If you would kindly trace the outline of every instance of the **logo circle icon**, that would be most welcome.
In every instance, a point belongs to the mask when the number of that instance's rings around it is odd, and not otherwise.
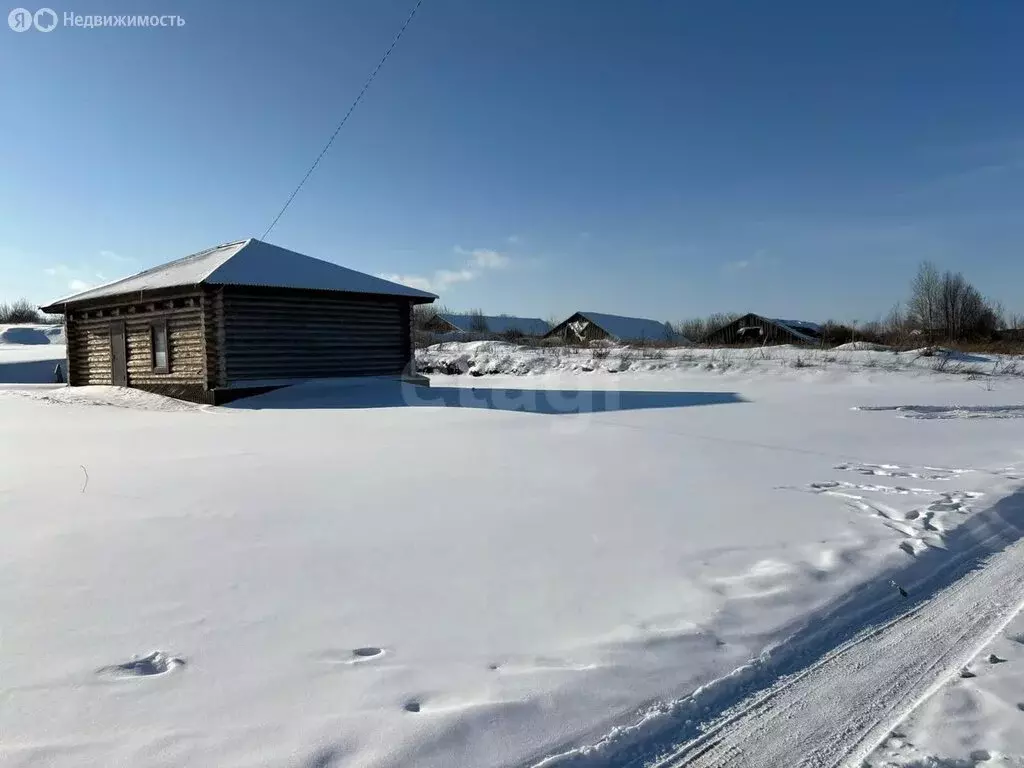
[[[48,32],[53,30],[57,25],[57,16],[55,10],[48,8],[41,8],[33,15],[33,22],[36,29],[42,32]]]
[[[32,12],[24,8],[16,8],[11,10],[8,16],[8,23],[10,28],[16,32],[25,32],[33,26],[33,16]]]

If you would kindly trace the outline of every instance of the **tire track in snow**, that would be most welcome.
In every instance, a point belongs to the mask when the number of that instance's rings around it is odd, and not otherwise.
[[[726,768],[730,766],[812,766],[819,768],[859,765],[888,734],[894,726],[976,654],[1020,610],[1024,584],[1024,545],[1018,544],[981,569],[898,620],[873,631],[828,656],[792,680],[783,681],[751,707],[737,712],[726,726],[718,729],[713,745],[702,739],[653,764],[651,768]]]
[[[970,660],[1021,608],[1024,589],[1024,492],[1022,488],[950,533],[946,550],[935,549],[859,588],[830,607],[816,613],[786,641],[749,664],[679,700],[652,706],[633,723],[614,729],[598,743],[549,756],[533,766],[607,766],[611,768],[737,768],[741,766],[831,768],[858,766],[902,718]],[[910,598],[902,599],[888,584],[890,579],[907,588]]]

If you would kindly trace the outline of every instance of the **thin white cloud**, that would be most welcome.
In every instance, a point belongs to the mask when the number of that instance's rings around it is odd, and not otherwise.
[[[466,257],[465,265],[457,269],[437,269],[430,277],[418,275],[378,274],[381,278],[419,289],[439,293],[456,284],[473,281],[487,271],[505,269],[511,262],[509,257],[493,249],[465,249],[457,245],[453,250],[456,254]]]
[[[776,263],[776,260],[770,257],[765,249],[757,249],[749,258],[726,262],[722,267],[725,272],[730,273],[736,273],[744,271],[754,267],[759,267],[771,263]]]
[[[127,263],[134,262],[135,258],[128,256],[124,256],[110,250],[102,250],[98,253],[102,258],[108,261]]]
[[[108,281],[104,273],[87,268],[77,269],[64,264],[59,264],[54,266],[45,268],[43,271],[47,276],[57,278],[64,282],[68,290],[76,292],[86,290]]]
[[[521,243],[523,241],[519,235],[509,235],[506,239],[509,244],[516,245]]]
[[[426,278],[417,276],[389,273],[377,274],[380,278],[406,286],[426,291],[431,291],[432,287],[430,281]]]
[[[509,261],[508,257],[494,250],[488,249],[474,249],[468,253],[470,260],[470,264],[480,269],[501,269],[508,265]],[[467,252],[457,249],[456,253],[461,253],[467,256]]]

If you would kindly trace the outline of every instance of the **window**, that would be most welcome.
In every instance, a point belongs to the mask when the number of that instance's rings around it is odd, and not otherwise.
[[[169,357],[167,327],[166,321],[152,324],[151,331],[152,365],[154,373],[169,373]]]

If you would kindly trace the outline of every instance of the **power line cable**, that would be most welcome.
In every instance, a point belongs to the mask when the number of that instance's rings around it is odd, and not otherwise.
[[[330,148],[341,130],[344,126],[355,109],[361,101],[374,79],[397,45],[422,4],[423,0],[417,0],[414,6],[393,40],[365,82],[357,96],[339,123],[320,153],[305,174],[297,186],[261,237],[261,239],[265,239],[285,213],[292,202]]]

